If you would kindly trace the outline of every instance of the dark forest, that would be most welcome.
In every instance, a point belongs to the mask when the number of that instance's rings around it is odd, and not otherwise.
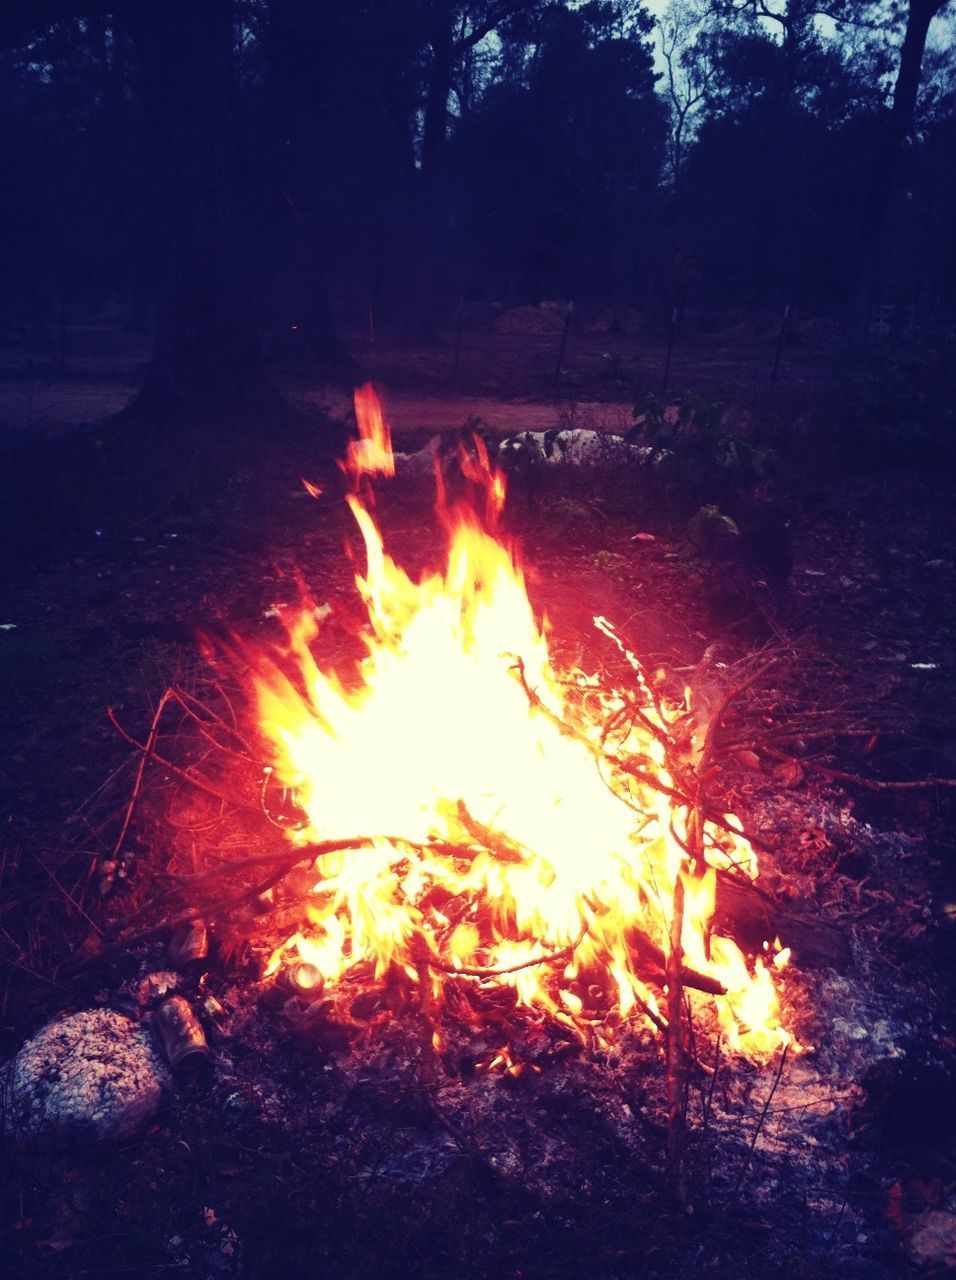
[[[0,1228],[4,1274],[30,1280],[123,1276],[465,1280],[937,1277],[956,1268],[956,746],[956,522],[956,4],[926,0],[0,0]]]
[[[151,381],[174,377],[181,396],[207,397],[251,374],[254,361],[283,356],[319,373],[347,360],[342,339],[373,320],[381,332],[430,336],[501,309],[555,299],[610,307],[616,329],[636,310],[647,324],[665,323],[673,307],[718,315],[790,312],[860,340],[876,305],[893,307],[897,328],[940,324],[954,309],[952,28],[944,4],[686,3],[652,13],[638,3],[398,3],[327,5],[290,1],[271,4],[8,4],[3,21],[3,315],[9,339],[54,341],[61,318],[98,318],[111,308],[127,329],[156,331]]]

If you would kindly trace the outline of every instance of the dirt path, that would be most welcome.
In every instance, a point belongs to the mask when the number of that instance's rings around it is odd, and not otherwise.
[[[589,399],[577,401],[571,395],[550,399],[525,398],[519,399],[465,395],[458,391],[392,391],[386,385],[382,390],[390,421],[398,437],[456,430],[475,417],[490,431],[504,436],[527,430],[540,431],[558,427],[582,427],[620,433],[633,425],[631,401],[605,402]],[[121,411],[135,390],[130,383],[118,380],[90,381],[66,377],[62,380],[19,380],[0,383],[0,438],[26,434],[58,435]],[[291,389],[288,397],[302,407],[321,410],[338,419],[347,419],[351,410],[350,397],[343,392],[323,387],[307,390]]]
[[[381,390],[387,414],[399,438],[406,434],[433,433],[459,429],[474,417],[495,434],[510,435],[526,430],[541,431],[557,427],[579,427],[621,433],[633,425],[633,405],[630,401],[604,402],[588,399],[578,401],[569,396],[558,399],[510,399],[487,396],[464,396],[460,392],[392,391],[386,386]],[[322,409],[337,418],[348,418],[351,400],[343,393],[321,389],[294,395],[298,403]]]

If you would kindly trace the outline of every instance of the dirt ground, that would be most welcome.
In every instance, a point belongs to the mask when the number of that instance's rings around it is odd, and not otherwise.
[[[474,416],[502,434],[561,426],[600,426],[617,430],[630,424],[633,406],[648,393],[691,387],[699,394],[732,401],[742,408],[762,405],[779,390],[792,403],[816,392],[830,374],[836,360],[832,338],[822,322],[792,323],[778,357],[779,318],[771,315],[724,317],[719,328],[692,314],[682,318],[668,362],[668,324],[624,319],[615,330],[610,312],[580,313],[562,344],[563,315],[545,308],[542,321],[536,308],[520,308],[514,327],[482,324],[447,330],[430,342],[399,339],[388,333],[349,332],[345,337],[351,354],[385,392],[394,426],[403,431],[455,429]],[[0,439],[22,434],[51,435],[120,411],[132,396],[150,354],[150,336],[91,322],[76,322],[39,336],[0,327]],[[293,400],[337,412],[348,407],[341,391],[316,389],[308,374],[308,339],[291,333],[277,336],[276,366],[280,383]]]
[[[772,845],[767,888],[847,932],[853,956],[847,971],[796,968],[793,1013],[814,1053],[780,1070],[724,1063],[707,1107],[691,1113],[691,1214],[668,1198],[663,1179],[663,1067],[659,1047],[634,1034],[614,1061],[542,1051],[543,1071],[530,1082],[449,1073],[426,1089],[418,1076],[414,1027],[383,1012],[352,1044],[302,1042],[260,1002],[255,982],[225,965],[209,978],[229,1017],[209,1074],[181,1081],[145,1133],[108,1148],[48,1154],[6,1150],[0,1175],[0,1249],[12,1276],[43,1277],[130,1275],[476,1277],[838,1276],[870,1280],[947,1272],[956,1251],[956,1037],[952,1020],[956,942],[952,789],[873,789],[839,775],[912,783],[956,776],[951,728],[956,701],[956,531],[948,476],[920,471],[836,475],[806,469],[789,486],[794,572],[777,598],[726,606],[709,565],[686,551],[686,516],[646,478],[555,481],[512,512],[535,607],[550,617],[559,657],[586,666],[608,660],[590,618],[610,616],[646,663],[687,672],[713,643],[727,662],[768,644],[780,655],[768,703],[775,717],[843,713],[861,732],[802,741],[799,770],[781,773],[771,755],[724,770],[727,799]],[[270,634],[272,607],[293,599],[299,569],[320,599],[348,600],[353,570],[341,551],[351,529],[334,495],[315,504],[300,486],[324,467],[308,441],[278,441],[244,466],[233,457],[164,504],[147,480],[163,449],[79,462],[71,425],[119,407],[134,384],[144,345],[130,339],[122,366],[72,334],[65,369],[1,359],[0,422],[14,448],[12,486],[52,497],[16,504],[15,557],[5,567],[0,639],[0,784],[5,794],[0,879],[0,1061],[55,1013],[114,1002],[120,983],[162,962],[155,946],[73,977],[68,966],[136,900],[136,884],[100,898],[96,868],[115,840],[137,758],[106,718],[107,706],[140,739],[166,686],[206,678],[196,634],[228,627],[253,638]],[[663,373],[663,335],[636,351],[633,334],[573,334],[556,384],[557,333],[463,337],[455,374],[453,333],[437,348],[366,343],[361,355],[384,389],[401,445],[479,417],[496,432],[566,424],[619,429]],[[774,331],[676,353],[672,384],[718,390],[748,413],[790,404],[792,429],[818,393],[826,354],[788,355],[771,389]],[[426,489],[398,481],[381,498],[386,538],[401,562],[418,567],[435,555]],[[130,877],[150,878],[163,859],[161,809],[131,839]],[[341,396],[287,369],[284,387],[298,403],[340,410]],[[171,805],[177,780],[154,776],[155,796]]]

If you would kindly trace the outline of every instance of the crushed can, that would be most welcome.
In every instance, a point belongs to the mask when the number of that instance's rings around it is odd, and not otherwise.
[[[166,1055],[173,1069],[199,1066],[209,1055],[209,1046],[203,1029],[190,1004],[184,997],[177,995],[164,1001],[155,1012],[156,1022]]]
[[[200,919],[194,919],[183,924],[174,931],[168,945],[168,957],[171,964],[180,969],[201,966],[208,956],[208,935],[205,923]]]

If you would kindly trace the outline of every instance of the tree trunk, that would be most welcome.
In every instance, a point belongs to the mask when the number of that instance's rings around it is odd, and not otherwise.
[[[859,264],[853,310],[853,339],[860,346],[867,336],[870,309],[878,276],[884,232],[900,156],[913,121],[921,76],[923,59],[929,27],[933,18],[950,0],[909,0],[907,22],[891,107],[879,133],[871,163],[860,232]]]
[[[444,219],[443,200],[443,172],[447,138],[448,104],[454,66],[455,50],[450,16],[440,4],[435,10],[430,37],[432,58],[425,99],[416,223],[417,234],[415,276],[417,327],[422,336],[430,337],[434,334],[436,251],[443,238]]]
[[[126,98],[126,40],[124,26],[120,21],[99,13],[86,20],[99,58],[105,124],[115,165],[110,174],[110,204],[116,218],[112,229],[117,241],[118,261],[122,268],[126,297],[126,331],[145,332],[147,291],[145,285],[141,227],[148,207],[142,193],[142,165],[133,163],[134,149],[131,138],[132,126]]]
[[[247,413],[271,399],[258,350],[256,317],[238,206],[233,67],[233,8],[231,0],[167,0],[138,9],[130,24],[140,54],[146,138],[152,155],[155,186],[153,196],[157,273],[160,285],[153,356],[135,407],[149,417],[193,420],[242,410]]]
[[[269,82],[273,153],[276,163],[272,226],[279,296],[274,307],[273,323],[289,328],[294,325],[300,357],[296,365],[299,370],[331,376],[354,385],[362,373],[341,342],[333,320],[326,268],[323,236],[321,155],[318,143],[321,126],[321,88],[316,73],[323,42],[335,36],[319,24],[336,22],[334,9],[319,14],[313,0],[269,0]]]

